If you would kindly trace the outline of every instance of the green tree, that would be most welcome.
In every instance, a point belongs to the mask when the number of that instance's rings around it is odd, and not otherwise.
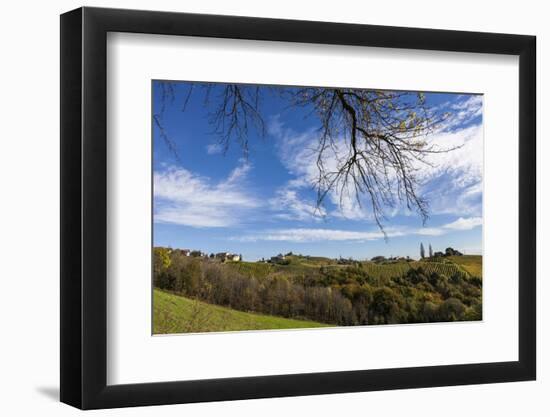
[[[399,322],[400,314],[399,297],[391,288],[383,287],[374,291],[372,300],[369,311],[369,316],[370,314],[372,324],[390,324]]]
[[[166,288],[168,284],[166,273],[171,263],[170,254],[170,250],[166,248],[160,247],[155,247],[153,251],[153,284],[158,287],[162,288]]]
[[[461,301],[456,298],[449,298],[440,305],[438,313],[440,321],[457,321],[463,319],[466,311],[466,307],[462,303]]]
[[[165,271],[169,267],[171,262],[170,257],[170,253],[169,249],[161,247],[155,247],[153,251],[153,255],[154,272],[159,273]]]

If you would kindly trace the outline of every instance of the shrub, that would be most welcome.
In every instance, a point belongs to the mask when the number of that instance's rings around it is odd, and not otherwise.
[[[455,298],[449,298],[443,302],[440,306],[438,310],[438,316],[441,321],[458,321],[463,319],[465,314],[466,308],[461,301]]]

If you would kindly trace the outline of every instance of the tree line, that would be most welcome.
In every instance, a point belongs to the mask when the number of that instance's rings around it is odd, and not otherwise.
[[[275,272],[261,278],[243,275],[229,265],[209,262],[198,258],[185,257],[180,254],[164,252],[159,248],[155,248],[153,276],[155,287],[206,302],[239,310],[299,319],[305,319],[343,326],[356,325],[408,323],[471,320],[480,320],[482,316],[481,303],[481,279],[456,275],[449,277],[433,272],[429,274],[420,268],[409,270],[404,277],[384,278],[370,276],[360,265],[332,268],[322,267],[312,274],[304,273],[283,274]]]

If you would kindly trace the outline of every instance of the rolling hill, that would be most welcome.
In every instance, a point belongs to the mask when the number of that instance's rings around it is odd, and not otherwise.
[[[475,276],[481,278],[482,274],[482,256],[469,255],[471,256],[453,256],[440,259],[435,258],[417,261],[407,262],[384,263],[380,264],[369,262],[364,262],[363,264],[369,274],[373,276],[386,279],[390,278],[403,276],[411,269],[417,269],[421,268],[427,273],[437,272],[436,273],[450,277],[456,273],[466,278]]]
[[[474,320],[480,320],[482,316],[482,257],[473,255],[434,257],[417,260],[402,258],[378,258],[373,261],[293,255],[275,258],[271,262],[221,261],[212,258],[183,256],[176,253],[170,255],[167,263],[156,265],[158,272],[154,280],[154,334],[307,328],[340,325],[384,324]]]
[[[478,276],[476,277],[482,278],[482,255],[464,255],[462,256],[451,256],[447,258],[458,265],[459,265],[467,271],[473,276]]]

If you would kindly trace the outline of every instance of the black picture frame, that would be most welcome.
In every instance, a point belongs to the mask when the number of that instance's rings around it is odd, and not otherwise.
[[[536,121],[536,37],[530,36],[332,23],[177,13],[94,8],[84,7],[61,15],[61,361],[61,401],[82,409],[89,409],[276,397],[533,380],[536,376]],[[107,386],[107,284],[106,280],[107,208],[107,182],[106,41],[108,32],[120,32],[328,44],[514,55],[519,56],[519,294],[519,361],[505,362],[265,376]]]

